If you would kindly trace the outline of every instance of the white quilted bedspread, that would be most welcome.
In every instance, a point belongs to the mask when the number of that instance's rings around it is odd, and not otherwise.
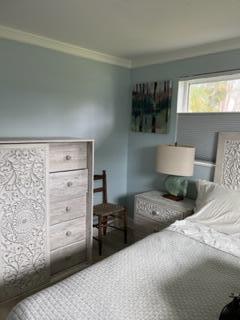
[[[240,292],[240,245],[238,241],[206,227],[202,227],[194,223],[183,221],[174,224],[164,231],[157,233],[106,259],[101,262],[90,267],[51,287],[44,290],[20,302],[9,315],[8,320],[124,320],[207,320],[218,319],[220,312],[224,305],[230,301],[228,297],[230,292]]]

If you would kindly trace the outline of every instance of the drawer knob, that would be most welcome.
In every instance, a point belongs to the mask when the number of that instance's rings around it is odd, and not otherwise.
[[[67,206],[65,210],[66,212],[70,212],[71,211],[71,207]]]
[[[67,237],[71,236],[71,231],[67,231],[66,234]]]
[[[72,182],[68,182],[67,185],[69,187],[70,187],[74,184]]]
[[[66,155],[66,160],[71,160],[71,156],[70,155]]]

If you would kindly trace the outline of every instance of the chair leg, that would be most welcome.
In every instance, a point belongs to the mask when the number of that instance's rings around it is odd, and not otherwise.
[[[107,234],[107,230],[108,218],[106,215],[105,218],[104,216],[102,220],[103,228],[103,235],[105,236]]]
[[[102,253],[102,217],[99,216],[98,219],[98,238],[99,254],[101,257]]]
[[[124,243],[128,244],[127,243],[127,210],[125,210],[123,216],[124,230]]]

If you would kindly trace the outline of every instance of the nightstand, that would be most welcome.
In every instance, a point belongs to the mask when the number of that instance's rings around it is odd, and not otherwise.
[[[177,220],[180,220],[185,218],[193,213],[193,209],[195,205],[195,201],[187,198],[181,201],[175,201],[162,197],[163,193],[158,191],[150,191],[135,196],[134,213],[134,225],[137,236],[138,237],[142,238],[147,235],[161,230]]]

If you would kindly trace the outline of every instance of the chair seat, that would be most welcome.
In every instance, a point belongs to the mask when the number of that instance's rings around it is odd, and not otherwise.
[[[125,210],[125,208],[124,207],[117,204],[109,203],[101,203],[103,204],[94,205],[93,210],[93,214],[96,216],[107,216],[117,214]]]

